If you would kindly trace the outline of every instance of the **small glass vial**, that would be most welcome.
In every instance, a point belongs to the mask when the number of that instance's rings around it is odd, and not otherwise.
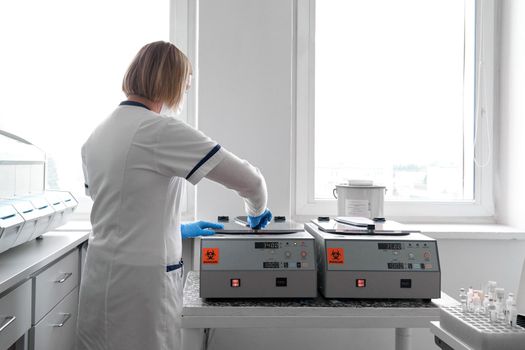
[[[486,289],[486,292],[484,305],[485,315],[488,317],[490,317],[488,306],[489,306],[489,300],[491,299],[495,299],[495,290],[497,285],[497,281],[488,281]]]
[[[459,298],[460,300],[462,312],[465,313],[467,312],[467,295],[464,288],[460,288]]]
[[[497,317],[496,306],[494,301],[491,297],[491,299],[489,299],[488,310],[489,318],[491,323],[495,323],[497,319]]]
[[[505,324],[510,325],[510,314],[512,307],[513,303],[515,303],[514,299],[514,295],[513,293],[509,293],[505,303],[505,308],[504,312],[505,318]]]
[[[495,291],[497,286],[497,282],[495,281],[488,281],[487,290],[487,297],[490,299],[495,299]]]
[[[488,317],[489,316],[488,311],[489,300],[488,296],[485,296],[485,297],[482,304],[483,308],[483,314]]]
[[[473,303],[473,299],[474,293],[472,287],[469,287],[467,294],[467,312],[473,312],[474,310]]]
[[[486,305],[486,301],[485,292],[482,290],[478,290],[477,293],[480,299],[480,307],[479,312],[480,314],[484,314],[487,312],[485,311]]]
[[[497,320],[503,322],[505,318],[504,314],[505,302],[504,296],[505,298],[504,288],[496,288],[495,292],[496,296],[496,304]]]
[[[474,295],[472,299],[473,311],[475,314],[480,313],[481,307],[481,298],[480,298],[478,293],[474,293]]]
[[[510,327],[516,327],[517,325],[517,317],[518,313],[517,311],[516,300],[513,300],[511,307],[509,311],[509,319],[510,319],[509,323]]]

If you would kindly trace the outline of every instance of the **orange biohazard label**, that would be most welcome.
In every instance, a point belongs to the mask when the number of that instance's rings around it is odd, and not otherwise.
[[[344,264],[344,248],[327,248],[327,256],[328,264]]]
[[[219,248],[202,248],[202,252],[201,256],[203,265],[204,264],[218,264],[219,262]]]

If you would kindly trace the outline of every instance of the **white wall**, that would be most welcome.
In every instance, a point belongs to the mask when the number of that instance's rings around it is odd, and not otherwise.
[[[278,214],[290,215],[291,130],[292,112],[291,76],[292,70],[292,0],[200,0],[200,63],[199,127],[229,149],[259,166],[267,179],[270,198],[269,206]],[[498,202],[503,222],[525,228],[525,215],[521,215],[525,203],[525,160],[522,156],[525,144],[519,135],[525,130],[521,114],[525,73],[525,1],[503,1],[503,26],[501,88],[501,143],[496,158],[501,160],[500,184]],[[525,241],[505,240],[467,240],[445,239],[439,241],[442,270],[442,286],[444,291],[455,297],[460,287],[478,287],[488,280],[495,280],[509,290],[516,291],[522,261],[525,257]],[[343,349],[393,349],[393,330],[314,330],[251,329],[247,330],[220,330],[215,333],[209,349],[288,349],[292,350]],[[213,218],[220,214],[235,215],[242,213],[242,202],[233,194],[208,181],[198,185],[197,213],[199,218]],[[433,338],[427,329],[414,330],[413,349],[438,349],[433,345]]]
[[[499,163],[497,201],[499,221],[503,223],[521,228],[525,228],[525,96],[525,2],[521,0],[501,0],[500,66],[500,76],[499,85],[500,89],[499,100],[500,111],[499,118]]]
[[[266,179],[269,196],[269,208],[277,215],[290,215],[290,143],[292,104],[292,0],[200,0],[199,65],[200,84],[199,99],[199,128],[215,139],[226,148],[260,168]],[[213,218],[219,215],[244,215],[243,203],[234,193],[206,180],[198,186],[197,203],[197,217],[202,218]]]

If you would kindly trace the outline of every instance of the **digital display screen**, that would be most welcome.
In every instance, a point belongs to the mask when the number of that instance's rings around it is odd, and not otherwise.
[[[381,250],[401,250],[402,248],[402,244],[400,243],[378,243],[378,249]]]
[[[263,268],[279,268],[279,262],[263,262]]]
[[[279,248],[279,242],[255,242],[255,249],[275,249]]]
[[[388,263],[388,269],[404,269],[404,263]]]

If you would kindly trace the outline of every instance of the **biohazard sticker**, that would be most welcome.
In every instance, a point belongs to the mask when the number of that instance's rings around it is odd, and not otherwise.
[[[219,262],[219,248],[202,248],[202,252],[201,256],[203,265],[204,264],[218,264]]]
[[[344,248],[327,248],[327,259],[329,264],[344,264]]]

